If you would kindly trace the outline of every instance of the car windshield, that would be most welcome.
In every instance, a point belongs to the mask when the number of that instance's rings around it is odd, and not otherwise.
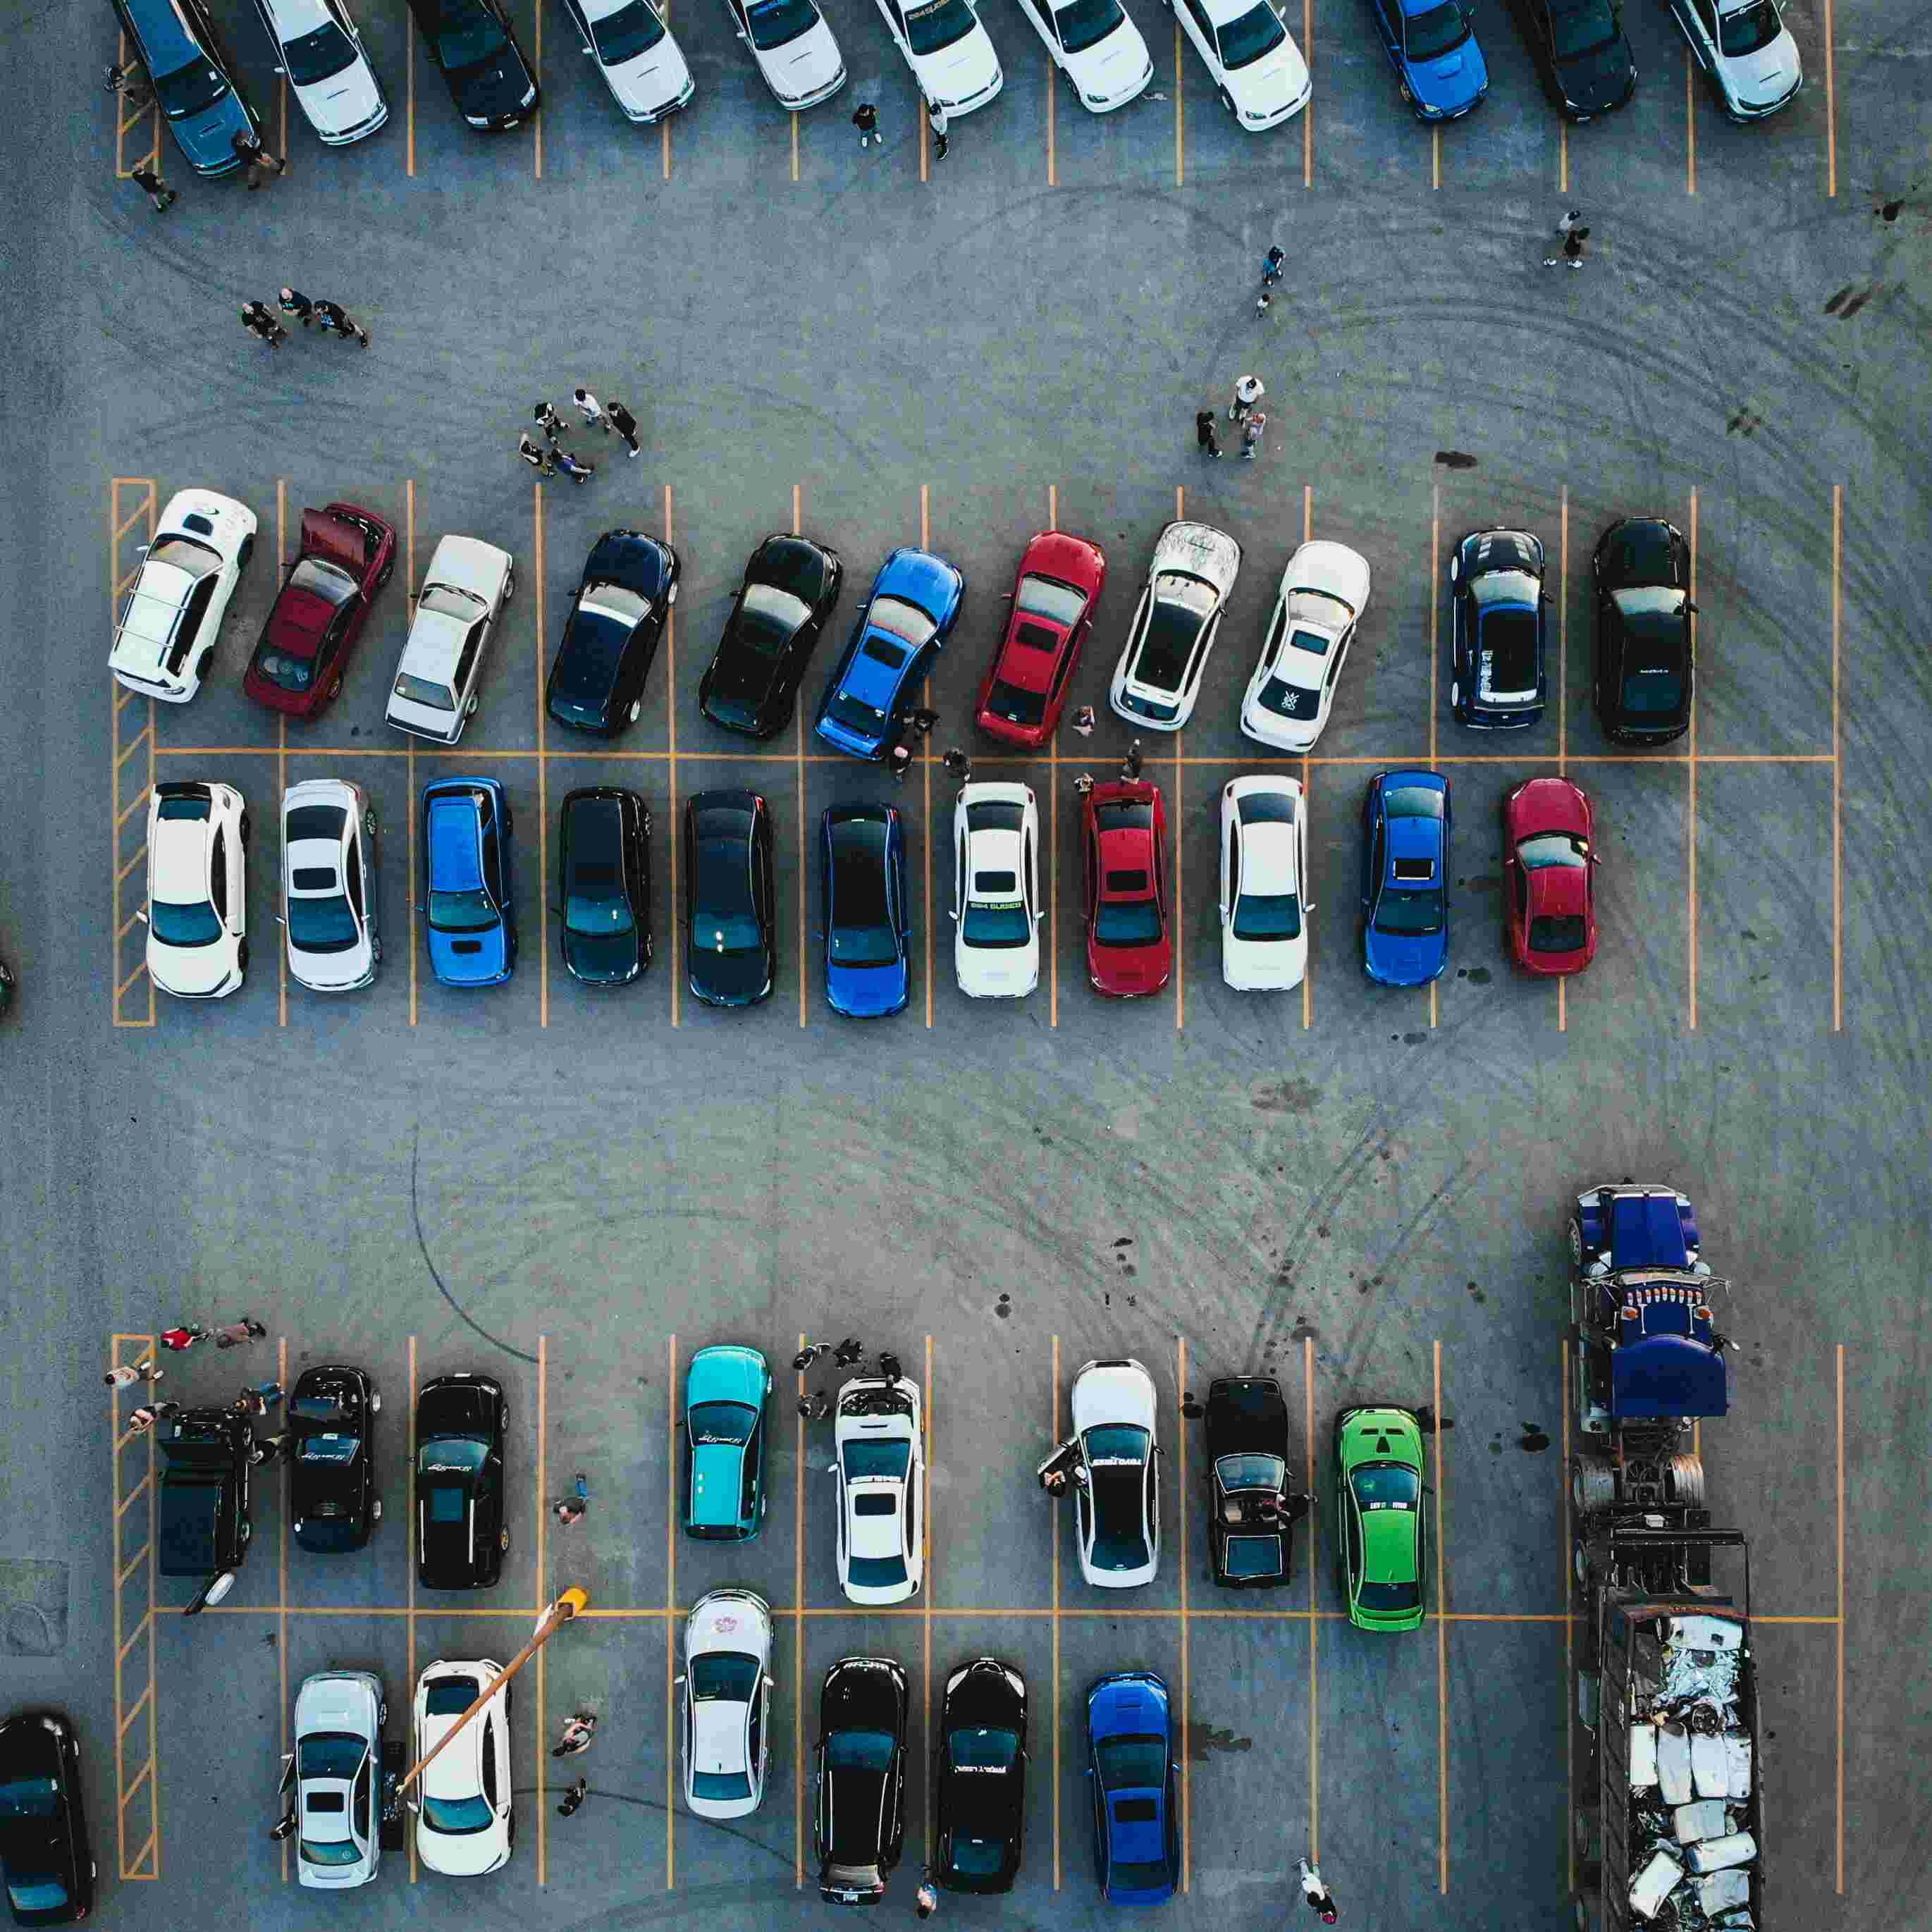
[[[442,0],[441,16],[434,38],[438,58],[446,69],[454,70],[480,63],[502,52],[508,39],[500,24],[475,0]]]
[[[772,51],[806,34],[820,22],[820,14],[811,0],[764,0],[748,8],[746,16],[752,45],[760,51]]]
[[[1444,915],[1444,898],[1440,888],[1420,889],[1396,888],[1385,890],[1376,902],[1374,923],[1377,931],[1395,935],[1417,936],[1432,934],[1442,931]]]
[[[437,1798],[425,1793],[422,1801],[423,1820],[433,1832],[451,1836],[472,1834],[486,1829],[493,1821],[491,1807],[480,1794],[460,1798]]]
[[[1044,722],[1047,700],[1046,693],[1028,692],[1002,680],[995,680],[989,688],[986,708],[996,716],[1025,726],[1037,726]]]
[[[914,56],[932,54],[964,38],[976,25],[974,16],[963,0],[928,0],[928,4],[905,8],[903,15],[908,42]]]
[[[287,901],[286,916],[290,942],[298,951],[326,955],[348,950],[358,943],[361,933],[356,915],[346,896],[338,893],[321,896],[290,896]]]
[[[1414,1469],[1406,1466],[1388,1463],[1371,1463],[1354,1470],[1350,1478],[1358,1502],[1364,1509],[1414,1510],[1421,1493],[1420,1480]]]
[[[347,1836],[329,1840],[315,1840],[304,1835],[300,1841],[300,1856],[304,1864],[322,1866],[347,1866],[360,1863],[364,1852],[353,1838]],[[333,1811],[343,1806],[340,1794],[318,1794],[310,1800],[307,1809],[308,1814]]]
[[[910,1445],[905,1440],[850,1440],[844,1445],[841,1453],[845,1476],[848,1480],[871,1478],[903,1478],[910,1469]]]
[[[440,1436],[424,1443],[418,1453],[418,1470],[422,1474],[453,1472],[474,1474],[482,1470],[488,1448],[482,1440],[466,1436]]]
[[[1276,1576],[1283,1574],[1282,1542],[1279,1535],[1246,1534],[1228,1537],[1225,1552],[1225,1568],[1228,1576],[1240,1578]]]
[[[1382,1582],[1365,1581],[1358,1586],[1358,1598],[1360,1607],[1366,1610],[1389,1612],[1409,1611],[1420,1606],[1420,1589],[1419,1582]]]
[[[1279,1490],[1285,1484],[1285,1465],[1280,1457],[1263,1454],[1240,1454],[1222,1456],[1216,1463],[1216,1475],[1222,1488],[1230,1492],[1243,1490]]]
[[[1056,10],[1053,21],[1064,50],[1070,54],[1079,52],[1096,44],[1114,31],[1125,16],[1117,0],[1072,0],[1072,4]]]
[[[848,1562],[848,1582],[861,1587],[887,1588],[899,1586],[907,1580],[908,1573],[904,1558],[896,1552],[879,1557],[851,1556]]]
[[[1302,929],[1301,905],[1297,893],[1264,895],[1243,892],[1238,896],[1232,923],[1233,934],[1238,939],[1263,942],[1288,940],[1300,937]]]
[[[882,1774],[890,1769],[895,1743],[890,1734],[866,1731],[840,1731],[832,1733],[825,1742],[825,1760],[827,1768],[856,1770]]]
[[[592,23],[592,34],[598,58],[606,66],[615,66],[628,61],[651,48],[664,37],[665,28],[655,12],[641,0],[632,0],[632,3]]]
[[[1529,950],[1538,952],[1560,953],[1581,950],[1587,943],[1586,920],[1582,914],[1568,915],[1541,915],[1532,918],[1528,930]]]
[[[344,1466],[352,1462],[360,1448],[359,1437],[332,1432],[317,1432],[303,1436],[296,1452],[296,1461],[304,1464]]]
[[[1626,676],[1622,686],[1622,700],[1623,711],[1630,714],[1671,714],[1682,707],[1684,681],[1676,672],[1660,667],[1635,672]]]
[[[58,1814],[58,1787],[55,1780],[45,1775],[14,1779],[0,1785],[0,1817],[55,1817]]]
[[[1104,901],[1096,908],[1091,929],[1096,944],[1112,947],[1134,947],[1155,944],[1160,939],[1162,929],[1159,905],[1152,898],[1126,902]]]
[[[566,896],[563,916],[567,929],[573,932],[592,937],[630,933],[634,929],[634,920],[624,892],[620,868],[614,865],[580,860],[571,868],[571,889]]]
[[[17,1914],[59,1912],[70,1902],[66,1887],[56,1874],[10,1868],[7,1881],[8,1895]]]
[[[498,914],[488,894],[480,887],[456,890],[430,890],[428,902],[429,923],[434,930],[445,932],[472,932],[493,929],[499,922]]]
[[[335,22],[327,20],[312,30],[284,44],[289,81],[298,87],[313,86],[346,69],[355,62],[357,55],[354,45]]]
[[[457,707],[454,692],[447,686],[406,672],[398,673],[394,688],[395,696],[432,710],[453,713]]]
[[[1262,2],[1230,22],[1216,27],[1216,32],[1223,67],[1231,71],[1252,64],[1278,47],[1288,36],[1282,22],[1267,0]]]
[[[206,901],[186,904],[155,900],[149,902],[150,927],[156,938],[170,946],[192,948],[212,944],[222,937],[222,923],[212,904]]]
[[[1760,50],[1778,38],[1782,24],[1771,0],[1754,0],[1754,4],[1722,16],[1719,21],[1720,50],[1726,57],[1736,58]]]
[[[687,1417],[687,1431],[693,1447],[729,1445],[742,1446],[749,1442],[758,1418],[758,1412],[747,1405],[728,1400],[699,1403],[691,1408]]]
[[[1582,838],[1570,833],[1552,833],[1534,836],[1521,842],[1516,849],[1517,860],[1528,871],[1551,868],[1583,868],[1586,863],[1587,846]]]
[[[304,1736],[298,1744],[298,1775],[303,1781],[323,1779],[347,1781],[355,1778],[367,1748],[364,1740],[350,1734],[319,1733]]]
[[[254,660],[254,670],[279,688],[298,694],[308,691],[314,682],[315,668],[313,662],[264,646],[259,649]]]
[[[1019,612],[1042,617],[1070,630],[1087,608],[1086,594],[1052,578],[1027,573],[1021,578],[1015,601]],[[1064,38],[1070,16],[1084,9],[1078,6],[1064,10],[1056,16]],[[1105,0],[1110,13],[1118,17],[1120,10],[1111,0]],[[1078,50],[1070,42],[1068,50]]]
[[[1572,58],[1594,52],[1610,46],[1617,37],[1617,26],[1608,0],[1580,0],[1566,7],[1558,0],[1551,12],[1552,51],[1558,59]]]
[[[1469,26],[1456,0],[1444,0],[1444,3],[1405,18],[1405,49],[1410,60],[1419,62],[1437,59],[1457,48],[1470,34]]]
[[[757,1659],[740,1653],[706,1653],[692,1660],[688,1670],[691,1696],[697,1703],[714,1701],[744,1705],[750,1701],[757,1688],[760,1672]]]
[[[901,638],[916,648],[924,645],[934,634],[938,626],[925,611],[894,596],[880,596],[874,598],[868,614],[868,625]],[[942,4],[959,5],[961,12],[965,11],[960,0],[940,0]]]
[[[850,968],[883,968],[896,964],[898,958],[896,938],[889,925],[869,923],[855,926],[845,924],[834,927],[830,934],[830,955],[834,964]]]
[[[1172,692],[1180,690],[1191,654],[1217,599],[1212,587],[1200,579],[1170,572],[1156,579],[1145,635],[1130,674],[1136,682],[1154,688]]]
[[[810,618],[809,606],[790,592],[768,585],[754,583],[746,587],[735,633],[736,640],[762,657],[775,659]]]
[[[424,1692],[424,1716],[460,1717],[476,1700],[482,1687],[475,1678],[460,1674],[449,1674],[433,1678]]]
[[[188,62],[170,72],[153,76],[153,89],[163,113],[170,120],[190,119],[206,112],[228,94],[230,86],[220,72],[198,53]]]
[[[1262,708],[1286,719],[1311,718],[1316,715],[1321,698],[1319,691],[1292,686],[1280,678],[1270,676],[1263,685],[1256,700]]]
[[[1010,1769],[1018,1760],[1020,1741],[1012,1731],[996,1728],[961,1728],[948,1733],[947,1748],[952,1764],[958,1768],[988,1771]]]
[[[1133,1735],[1112,1737],[1098,1741],[1093,1748],[1102,1784],[1111,1792],[1160,1787],[1164,1782],[1168,1756],[1168,1740],[1159,1735]]]
[[[968,901],[962,921],[962,934],[968,945],[976,948],[1011,949],[1026,944],[1034,929],[1024,901],[1018,896],[1017,877],[1011,872],[982,872],[974,876],[975,890],[990,894],[1009,895]]]
[[[1443,814],[1444,794],[1425,786],[1408,785],[1389,788],[1384,796],[1386,814],[1390,818],[1414,817],[1440,818]]]

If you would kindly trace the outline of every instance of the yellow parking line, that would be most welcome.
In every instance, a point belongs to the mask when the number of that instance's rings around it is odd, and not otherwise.
[[[1559,190],[1566,194],[1569,190],[1568,122],[1559,120]]]
[[[1174,22],[1174,134],[1175,184],[1178,188],[1184,185],[1184,112],[1183,94],[1182,33],[1178,14]]]
[[[118,1735],[123,1736],[152,1696],[153,1688],[152,1682],[131,1706],[128,1707],[118,1724]],[[142,1484],[126,1499],[130,1502],[146,1485],[145,1478]]]
[[[1055,139],[1055,70],[1051,55],[1044,56],[1045,63],[1047,116],[1047,181],[1050,187],[1057,185],[1057,173]]]
[[[121,1876],[124,1881],[139,1880],[158,1880],[159,1876],[158,1826],[157,1823],[130,1862],[133,1868],[124,1870]],[[154,1869],[144,1872],[137,1868],[152,1852],[154,1856]]]
[[[136,796],[127,807],[122,809],[116,819],[115,830],[118,832],[134,812],[147,802],[143,794]],[[124,926],[122,929],[124,932],[127,929]]]
[[[1694,66],[1688,44],[1684,52],[1686,129],[1687,194],[1694,195],[1696,191],[1696,142],[1694,104]]]
[[[1834,18],[1833,0],[1824,0],[1824,21],[1828,196],[1835,198],[1837,193],[1834,60]]]
[[[142,740],[151,736],[152,728],[152,722],[143,726],[118,753],[116,760],[117,765],[124,763],[128,757],[142,744]]]
[[[1442,185],[1442,140],[1441,129],[1438,124],[1432,127],[1432,185],[1434,189],[1439,190]]]
[[[799,116],[794,111],[790,116],[790,178],[795,184],[800,179],[799,136]]]
[[[145,1762],[119,1801],[123,1809],[130,1802],[150,1778],[153,1770],[153,1762],[151,1759]]]

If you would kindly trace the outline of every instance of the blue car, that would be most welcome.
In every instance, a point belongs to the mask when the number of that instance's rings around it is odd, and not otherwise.
[[[1369,978],[1379,984],[1408,987],[1426,985],[1442,975],[1448,962],[1448,878],[1451,814],[1449,782],[1442,774],[1424,770],[1399,770],[1376,773],[1370,781],[1364,804],[1361,897],[1364,914],[1364,964]]]
[[[1459,0],[1368,0],[1369,10],[1399,81],[1402,97],[1420,121],[1438,123],[1465,116],[1480,103],[1490,84],[1485,62],[1473,33],[1468,11]]]
[[[428,892],[418,910],[425,914],[428,954],[434,977],[443,986],[466,988],[499,985],[512,976],[518,945],[512,884],[512,818],[501,784],[487,778],[454,777],[427,784],[421,794],[422,853]]]
[[[1168,1688],[1162,1678],[1149,1672],[1112,1673],[1096,1681],[1087,1694],[1087,1723],[1097,1874],[1104,1898],[1112,1904],[1154,1904],[1169,1900],[1177,1889],[1180,1860],[1173,1726]]]
[[[883,758],[894,738],[893,715],[927,670],[958,616],[965,588],[963,574],[944,560],[916,548],[902,547],[891,554],[880,571],[850,640],[821,697],[814,722],[814,732],[824,742],[849,755],[875,762]]]
[[[905,883],[905,842],[901,814],[889,806],[857,804],[831,807],[822,815],[821,843],[826,999],[833,1010],[850,1018],[878,1017],[898,1013],[908,1002],[910,920]]]

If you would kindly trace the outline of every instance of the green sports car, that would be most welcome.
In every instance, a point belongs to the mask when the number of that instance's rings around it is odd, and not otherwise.
[[[686,1468],[686,1531],[695,1538],[741,1541],[757,1534],[767,1502],[764,1483],[767,1400],[774,1382],[765,1358],[755,1348],[720,1345],[701,1349],[692,1358],[687,1375],[684,1420]]]
[[[1416,1415],[1404,1408],[1379,1406],[1347,1408],[1336,1418],[1334,1439],[1338,1580],[1350,1622],[1365,1630],[1397,1631],[1418,1628],[1424,1618],[1423,1583],[1426,1528],[1422,1430]]]

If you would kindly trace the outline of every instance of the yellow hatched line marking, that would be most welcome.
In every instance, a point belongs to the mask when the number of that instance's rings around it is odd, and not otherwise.
[[[124,1661],[128,1652],[146,1631],[152,1616],[152,1611],[146,1612],[133,1631],[120,1646],[117,1652],[117,1664]],[[123,1587],[134,1568],[147,1554],[148,1546],[145,1544],[121,1574],[116,1587]]]
[[[154,1768],[152,1759],[145,1762],[119,1801],[123,1808],[136,1796],[151,1778]]]
[[[118,1721],[118,1735],[124,1737],[128,1730],[147,1703],[152,1694],[153,1687],[152,1681]]]
[[[122,1881],[159,1880],[159,1865],[158,1826],[157,1823],[136,1854],[131,1863],[134,1868],[123,1870]],[[154,1857],[154,1868],[144,1872],[138,1868],[152,1852]]]

